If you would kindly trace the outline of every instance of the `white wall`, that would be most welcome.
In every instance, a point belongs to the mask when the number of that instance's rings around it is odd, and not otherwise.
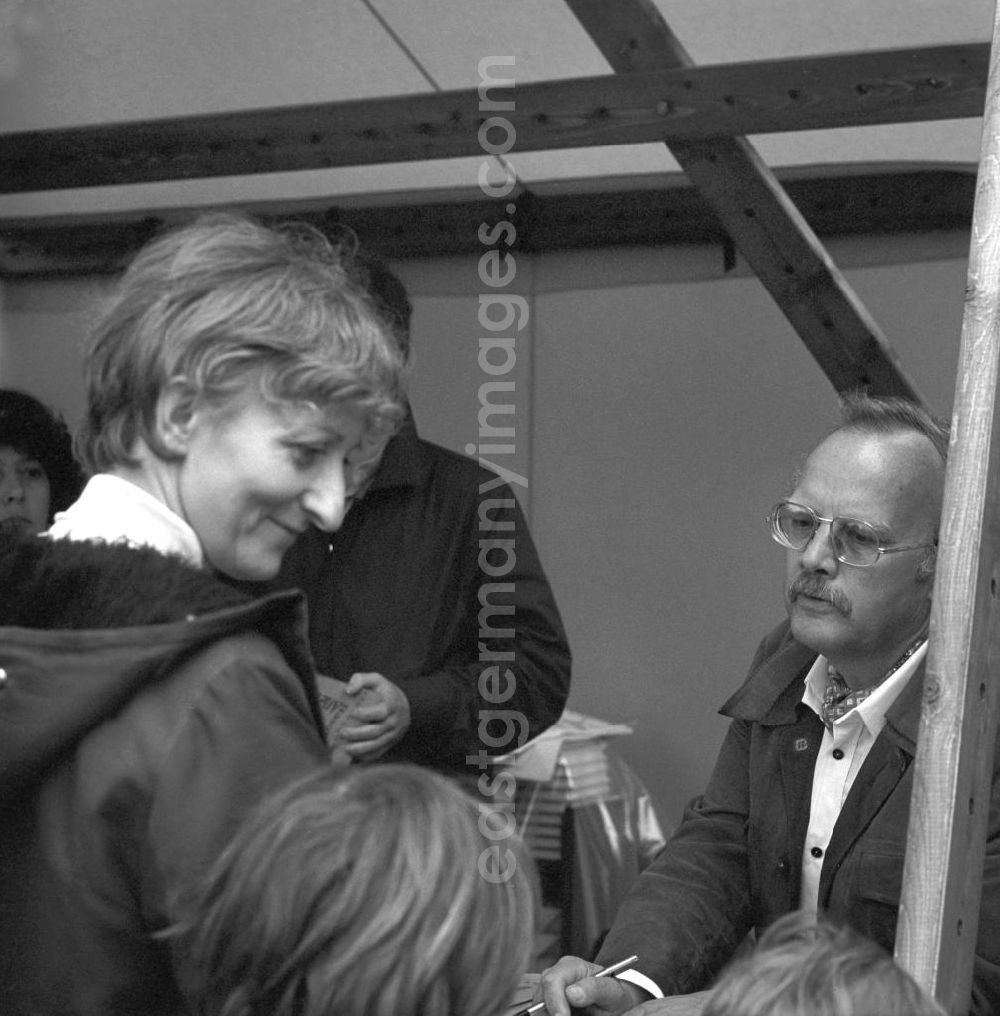
[[[516,336],[516,455],[508,461],[528,478],[532,528],[563,611],[576,659],[572,707],[607,718],[632,722],[637,731],[618,746],[648,786],[670,822],[706,780],[725,726],[714,710],[742,680],[757,641],[782,615],[783,561],[761,522],[801,457],[836,420],[834,391],[757,281],[739,269],[725,276],[718,249],[617,249],[519,258],[515,289],[530,301],[530,321]],[[831,246],[834,257],[882,327],[934,410],[950,415],[964,290],[967,236],[949,234],[918,239],[857,240]],[[425,435],[461,451],[476,438],[480,383],[487,379],[477,363],[480,283],[474,258],[398,264],[413,297],[418,367],[412,390],[416,416]],[[7,283],[0,323],[0,384],[27,387],[77,419],[82,407],[77,346],[88,302],[100,289],[99,281]]]
[[[81,343],[91,313],[106,280],[73,279],[36,283],[3,285],[0,289],[0,385],[26,387],[60,412],[74,426],[83,411],[84,397],[80,381]]]

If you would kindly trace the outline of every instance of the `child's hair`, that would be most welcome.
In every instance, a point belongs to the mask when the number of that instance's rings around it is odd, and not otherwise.
[[[504,1012],[528,963],[533,937],[535,875],[529,858],[515,833],[496,840],[495,823],[484,822],[473,798],[443,776],[410,765],[384,764],[321,772],[270,798],[242,827],[217,862],[177,932],[185,982],[199,1004],[197,1012],[214,1016],[488,1016]]]
[[[701,1016],[946,1016],[944,1009],[882,948],[846,926],[837,927],[825,921],[815,921],[801,912],[794,912],[779,919],[763,933],[754,951],[731,964],[722,974],[705,1005]]]
[[[351,270],[351,262],[317,230],[300,222],[271,227],[237,213],[211,213],[153,240],[138,252],[106,303],[89,336],[85,366],[88,406],[77,440],[78,456],[93,473],[134,463],[134,443],[142,438],[154,452],[162,453],[154,424],[158,398],[170,383],[184,382],[202,402],[223,403],[252,386],[268,401],[308,401],[332,411],[348,409],[358,413],[372,432],[391,431],[401,417],[401,359],[391,327]]]

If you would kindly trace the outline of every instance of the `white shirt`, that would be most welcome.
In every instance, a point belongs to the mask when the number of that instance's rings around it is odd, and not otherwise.
[[[97,474],[89,480],[79,498],[65,511],[57,513],[47,535],[54,539],[86,540],[112,543],[121,542],[135,546],[149,546],[163,553],[175,555],[200,569],[204,563],[204,555],[196,533],[185,521],[162,502],[130,481],[108,474]]]
[[[902,691],[926,654],[926,640],[908,659],[860,704],[832,723],[832,731],[826,727],[814,767],[809,821],[802,858],[801,909],[812,915],[817,914],[820,874],[833,829],[845,799],[876,738],[885,725],[885,714]],[[806,676],[802,702],[819,715],[827,682],[828,660],[820,655]]]

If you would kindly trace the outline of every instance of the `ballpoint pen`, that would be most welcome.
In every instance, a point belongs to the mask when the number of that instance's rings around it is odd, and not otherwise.
[[[597,977],[602,977],[612,975],[627,967],[638,959],[638,955],[633,955],[603,968],[590,976]],[[543,1000],[517,1012],[514,1016],[530,1016],[541,1011],[545,1006]]]

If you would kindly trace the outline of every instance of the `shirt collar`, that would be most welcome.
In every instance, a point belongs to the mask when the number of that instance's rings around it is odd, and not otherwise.
[[[190,525],[158,499],[130,481],[110,474],[97,474],[90,479],[77,501],[64,512],[57,513],[48,532],[49,537],[108,542],[121,542],[135,546],[149,546],[163,553],[177,556],[198,568],[204,566],[204,555],[199,539]]]
[[[928,641],[924,640],[899,668],[886,679],[858,706],[835,723],[858,721],[862,722],[873,737],[878,735],[885,723],[886,714],[926,656]],[[828,660],[820,654],[804,678],[805,688],[802,698],[803,703],[822,718],[821,707],[827,680]]]

